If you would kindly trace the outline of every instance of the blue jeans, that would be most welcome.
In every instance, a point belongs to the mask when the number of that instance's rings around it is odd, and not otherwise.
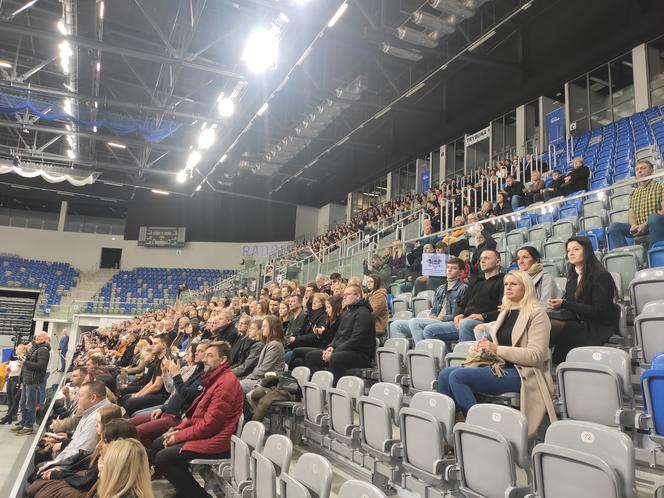
[[[426,339],[439,339],[447,342],[459,340],[459,333],[453,321],[447,321],[445,322],[438,322],[427,325],[423,331],[423,337]]]
[[[408,320],[398,320],[391,323],[390,330],[390,337],[395,337],[412,338],[415,343],[417,343],[424,339],[423,332],[426,326],[442,322],[433,319],[415,318]]]
[[[628,246],[626,238],[632,238],[630,231],[630,225],[626,223],[615,222],[610,224],[608,231],[608,235],[609,249]],[[651,246],[660,241],[664,240],[664,216],[653,212],[648,218],[646,232]]]
[[[389,337],[406,338],[411,338],[412,335],[409,324],[410,320],[396,320],[390,323]]]
[[[44,379],[40,385],[39,386],[38,404],[43,405],[45,401],[46,397],[46,391],[47,383],[49,376],[50,375],[48,371],[45,374]]]
[[[36,384],[30,385],[23,384],[21,389],[22,391],[20,403],[21,416],[20,425],[27,428],[33,428],[36,420],[36,406],[39,393],[39,385]]]
[[[490,367],[467,368],[459,367],[449,367],[442,370],[438,377],[438,392],[453,398],[457,407],[466,415],[469,409],[477,402],[476,393],[498,395],[510,392],[520,392],[521,383],[520,375],[514,367],[505,369],[505,375],[500,378],[494,375]]]

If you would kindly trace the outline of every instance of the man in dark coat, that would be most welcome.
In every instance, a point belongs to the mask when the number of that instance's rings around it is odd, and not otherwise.
[[[22,363],[22,379],[20,409],[21,413],[21,419],[17,425],[11,430],[18,435],[30,435],[34,433],[33,427],[36,420],[36,405],[38,400],[39,388],[40,384],[44,381],[50,356],[50,347],[49,343],[50,339],[46,332],[42,331],[35,333],[32,343],[32,348],[25,358]]]
[[[312,351],[305,356],[305,363],[310,368],[312,373],[327,367],[334,375],[335,384],[349,369],[369,367],[375,354],[376,346],[376,331],[371,306],[363,297],[362,289],[357,285],[351,284],[345,288],[342,306],[346,309],[340,319],[339,328],[331,345],[323,351]]]
[[[573,160],[573,167],[574,169],[565,176],[563,185],[560,188],[562,195],[568,195],[583,190],[588,190],[588,184],[590,173],[589,167],[584,166],[582,158],[578,157]]]

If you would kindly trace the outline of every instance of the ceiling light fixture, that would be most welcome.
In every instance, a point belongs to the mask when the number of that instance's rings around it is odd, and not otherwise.
[[[266,102],[260,107],[256,114],[258,116],[262,116],[268,108],[268,103]]]
[[[411,96],[417,92],[425,86],[425,84],[426,83],[422,82],[417,85],[404,94],[404,98],[405,96],[406,98]]]
[[[96,71],[99,72],[101,71],[101,64],[98,60],[98,62],[96,62]]]
[[[3,60],[0,60],[0,67],[5,68],[11,68],[13,67],[11,63],[7,61]]]
[[[72,149],[68,149],[67,152],[67,157],[72,160],[76,158],[76,154],[75,153]]]
[[[102,1],[100,2],[99,11],[99,17],[100,19],[104,19],[105,10],[105,6],[104,1]]]
[[[198,141],[198,145],[200,149],[204,150],[210,148],[214,142],[216,137],[214,130],[211,127],[206,129],[202,130],[199,136]]]
[[[348,7],[348,3],[344,2],[337,10],[330,20],[327,25],[328,28],[332,28],[346,11]]]
[[[225,162],[228,157],[228,156],[229,155],[225,154],[220,158],[219,162],[221,163]]]
[[[224,97],[224,92],[221,92],[217,100],[218,106],[218,110],[220,115],[225,118],[230,117],[234,113],[235,107],[233,100],[229,97]]]
[[[178,172],[176,179],[178,183],[185,183],[187,180],[187,172],[184,170],[182,170]]]
[[[195,150],[190,153],[185,166],[186,170],[193,170],[194,167],[199,163],[202,158],[202,155],[200,151],[196,150]]]
[[[123,149],[126,149],[126,145],[118,143],[111,142],[107,142],[107,145],[111,147]]]
[[[72,101],[70,98],[65,98],[64,101],[63,109],[64,113],[71,116],[73,114]]]
[[[152,189],[151,192],[155,194],[162,195],[166,195],[167,197],[171,193],[163,190],[156,189]]]
[[[202,185],[199,184],[196,188],[195,191],[197,192],[201,190],[202,189]]]
[[[492,30],[479,38],[478,40],[474,42],[469,46],[468,47],[468,51],[472,51],[471,52],[475,50],[480,46],[491,38],[496,34],[496,30]]]
[[[57,28],[59,32],[63,35],[69,35],[67,27],[65,24],[64,20],[60,19],[57,23]]]
[[[21,12],[29,8],[37,2],[39,0],[32,0],[22,6],[12,13],[10,17],[13,17],[17,15]]]
[[[260,29],[253,32],[248,39],[241,57],[241,61],[246,63],[249,70],[254,73],[261,73],[276,67],[278,57],[279,35],[278,29],[273,25],[269,30],[265,29]]]

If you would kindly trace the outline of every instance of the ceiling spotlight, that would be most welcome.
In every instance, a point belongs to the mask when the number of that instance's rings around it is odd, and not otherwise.
[[[204,150],[209,148],[214,143],[215,139],[215,132],[211,127],[206,129],[202,130],[199,136],[198,141],[198,145],[200,149]]]
[[[202,186],[202,185],[199,184],[196,188],[195,191],[197,191],[197,192],[201,190]]]
[[[220,158],[219,162],[221,163],[225,162],[228,157],[228,156],[229,155],[225,154]]]
[[[57,28],[59,32],[63,35],[68,35],[68,31],[67,27],[64,22],[64,20],[60,19],[57,23]]]
[[[152,189],[151,192],[155,194],[164,195],[165,195],[167,196],[171,194],[167,191],[156,189]]]
[[[126,149],[126,145],[118,143],[111,142],[107,142],[107,145],[111,147],[123,149]]]
[[[187,160],[186,165],[186,169],[189,170],[193,170],[194,167],[199,163],[202,158],[202,155],[200,151],[196,150],[195,150],[190,153],[190,154]]]
[[[187,172],[184,170],[182,170],[178,172],[176,179],[178,183],[185,183],[187,180]]]
[[[278,56],[279,34],[277,29],[273,26],[270,30],[262,29],[254,31],[250,36],[242,55],[241,60],[246,63],[247,67],[251,72],[258,73],[265,72],[266,70],[275,68]]]
[[[72,100],[69,98],[65,98],[64,101],[63,109],[64,113],[71,116],[73,114],[72,107]]]
[[[100,2],[99,11],[99,17],[100,19],[104,19],[105,9],[104,1],[102,1]]]
[[[233,100],[229,97],[224,97],[224,93],[222,92],[217,99],[218,107],[219,114],[223,117],[230,117],[234,112],[235,104],[234,106]]]
[[[67,152],[67,157],[72,160],[76,158],[76,154],[75,153],[72,149],[68,149]]]
[[[5,68],[11,68],[13,67],[11,63],[5,60],[0,60],[0,67]]]

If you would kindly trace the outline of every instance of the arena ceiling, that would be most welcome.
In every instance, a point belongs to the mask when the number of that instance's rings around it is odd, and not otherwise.
[[[653,0],[347,0],[348,9],[332,24],[343,0],[0,0],[0,165],[31,167],[82,177],[94,173],[95,184],[80,187],[10,174],[0,175],[0,192],[5,197],[40,197],[54,199],[73,193],[89,202],[131,199],[137,189],[156,189],[189,196],[212,192],[315,205],[343,199],[348,191],[467,132],[471,132],[519,104],[562,88],[561,83],[663,32],[664,2]],[[254,74],[241,59],[249,37],[262,26],[270,34],[258,57],[265,57],[279,39],[278,60],[264,73]],[[218,105],[220,93],[232,98],[236,112],[222,117]],[[209,129],[198,163],[193,159],[203,128]]]

